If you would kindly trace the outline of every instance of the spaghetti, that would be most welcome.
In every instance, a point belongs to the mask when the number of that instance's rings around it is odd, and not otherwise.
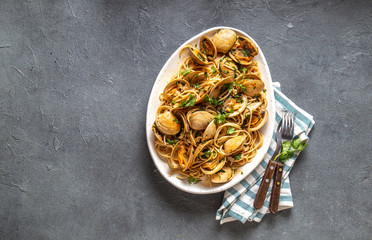
[[[253,59],[258,53],[258,48],[251,40],[242,36],[237,36],[235,32],[229,29],[221,29],[215,33],[212,39],[204,36],[200,39],[199,47],[188,45],[181,50],[181,52],[188,51],[189,55],[171,78],[160,97],[161,104],[157,111],[153,130],[156,136],[155,147],[159,155],[168,161],[169,166],[179,179],[188,179],[190,183],[196,183],[202,180],[208,180],[212,183],[221,183],[228,182],[239,173],[239,168],[252,160],[263,143],[263,136],[259,131],[264,125],[268,118],[266,93],[257,62]]]

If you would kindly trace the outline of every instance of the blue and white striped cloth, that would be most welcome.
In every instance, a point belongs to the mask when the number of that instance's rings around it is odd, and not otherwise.
[[[253,203],[257,192],[262,180],[266,167],[274,152],[276,145],[274,134],[268,151],[263,160],[255,170],[239,183],[225,192],[222,206],[218,210],[216,216],[216,220],[219,220],[221,224],[232,221],[238,220],[245,224],[246,220],[250,221],[260,222],[265,214],[269,212],[269,206],[272,184],[269,188],[264,205],[261,209],[256,210],[253,206]],[[294,134],[298,136],[303,140],[308,140],[308,135],[315,122],[312,116],[300,108],[289,99],[281,92],[280,83],[277,82],[273,83],[274,89],[274,94],[276,105],[276,117],[275,130],[285,111],[290,111],[296,113]],[[280,194],[279,211],[294,207],[288,174],[292,168],[299,153],[297,153],[290,159],[285,162],[281,191]]]

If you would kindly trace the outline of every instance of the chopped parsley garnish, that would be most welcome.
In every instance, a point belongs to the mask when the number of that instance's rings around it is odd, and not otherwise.
[[[243,78],[242,79],[244,80],[247,69],[245,68],[242,69],[243,73]]]
[[[222,105],[224,102],[224,100],[219,100],[216,98],[212,98],[207,94],[204,99],[204,102],[208,103],[212,105],[217,106]]]
[[[200,60],[204,62],[205,60],[205,59],[199,52],[197,55]]]
[[[196,179],[195,178],[191,176],[188,178],[188,182],[191,184],[196,184],[200,182],[202,180]]]
[[[209,148],[208,150],[204,151],[202,156],[201,157],[205,159],[211,158],[210,157],[212,153]]]
[[[216,68],[212,67],[213,74],[216,74],[217,70]]]
[[[190,70],[188,68],[184,69],[181,73],[181,75],[186,76],[190,73]]]
[[[251,56],[252,52],[248,49],[241,49],[241,53],[242,52],[244,57],[246,57]]]
[[[257,94],[256,94],[252,97],[258,99],[259,99],[261,95],[259,93]]]
[[[180,140],[178,139],[172,140],[167,138],[166,141],[167,143],[172,145],[178,142]]]
[[[238,154],[234,156],[233,156],[235,160],[240,160],[242,158],[242,154],[240,153]]]
[[[239,82],[234,81],[234,84],[240,88],[244,93],[247,92],[247,88],[241,84],[237,83]]]
[[[226,70],[222,71],[226,74],[228,74],[230,72]]]
[[[176,101],[174,100],[171,101],[172,104],[176,104]]]
[[[186,108],[192,106],[194,106],[196,104],[196,100],[193,94],[192,94],[188,97],[190,98],[186,101],[182,101],[182,103],[178,106],[181,107]]]
[[[226,83],[226,85],[225,83],[221,89],[220,94],[221,94],[227,90],[228,88],[229,90],[228,94],[229,93],[231,93],[233,89],[234,85],[234,83]]]
[[[198,82],[194,84],[190,84],[197,89],[199,89],[199,87],[200,87]]]
[[[263,89],[264,94],[267,90],[268,89]]]
[[[177,123],[180,123],[180,121],[175,118],[174,119],[173,121]]]
[[[227,131],[228,132],[226,133],[230,135],[235,133],[235,128],[233,127],[229,127]]]
[[[208,73],[206,72],[204,73],[206,77],[209,77]]]
[[[226,120],[227,114],[218,114],[214,119],[215,123],[218,124],[216,123],[220,124],[224,123]]]

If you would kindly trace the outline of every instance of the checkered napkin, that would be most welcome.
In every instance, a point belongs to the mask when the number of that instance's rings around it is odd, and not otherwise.
[[[264,205],[261,209],[257,210],[253,207],[254,200],[262,180],[266,167],[274,152],[276,145],[275,134],[274,134],[268,151],[263,160],[255,170],[239,183],[225,192],[222,206],[217,211],[216,220],[219,220],[221,224],[232,221],[238,220],[245,224],[246,220],[250,221],[260,222],[265,214],[269,212],[269,205],[272,186],[272,182],[269,188],[266,196]],[[315,122],[312,116],[300,108],[290,100],[281,92],[280,83],[277,82],[273,83],[274,89],[274,96],[276,101],[275,130],[285,111],[290,111],[296,113],[294,134],[298,136],[302,140],[309,140],[308,135]],[[299,153],[295,153],[293,157],[289,159],[285,162],[281,189],[279,206],[278,211],[288,209],[294,207],[288,174],[292,168]]]

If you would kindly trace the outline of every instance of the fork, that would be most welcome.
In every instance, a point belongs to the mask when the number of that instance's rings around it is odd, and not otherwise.
[[[287,139],[293,137],[294,119],[294,114],[286,112],[278,125],[276,132],[275,131],[277,145],[273,155],[271,159],[268,163],[267,167],[258,191],[255,198],[254,203],[254,207],[259,210],[263,206],[265,199],[266,195],[275,171],[277,172],[275,175],[275,181],[276,185],[274,197],[277,197],[276,202],[271,203],[273,212],[277,211],[279,199],[281,181],[279,181],[279,185],[277,185],[277,180],[281,178],[283,170],[284,165],[280,162],[274,161],[274,160],[281,150],[282,144],[283,139]],[[276,210],[274,209],[276,205]]]
[[[283,171],[284,165],[281,161],[277,161],[276,171],[275,171],[273,187],[272,188],[270,203],[269,208],[270,212],[274,214],[278,211],[278,207],[280,198],[280,194],[282,178]],[[295,114],[291,112],[287,112],[285,113],[284,113],[282,125],[280,130],[281,134],[278,134],[276,138],[278,143],[282,143],[287,140],[292,140],[294,132],[294,122]]]

